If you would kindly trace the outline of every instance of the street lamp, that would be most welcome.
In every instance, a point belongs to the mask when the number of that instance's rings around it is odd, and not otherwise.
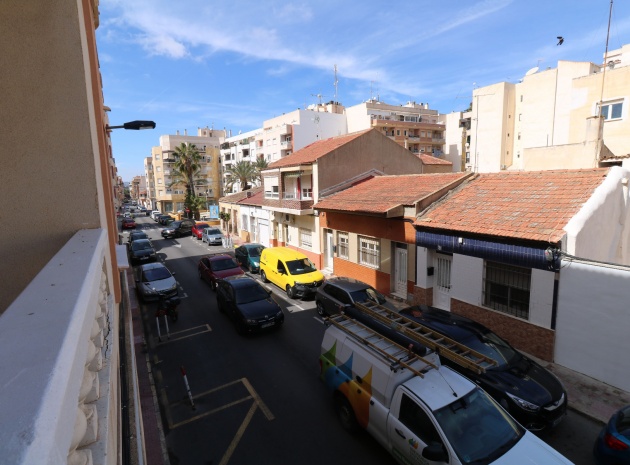
[[[127,130],[155,129],[156,123],[152,121],[147,121],[137,120],[135,121],[127,122],[122,125],[112,126],[107,125],[106,128],[108,130],[123,128]]]

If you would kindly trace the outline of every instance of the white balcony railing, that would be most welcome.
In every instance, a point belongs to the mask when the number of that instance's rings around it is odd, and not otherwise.
[[[117,457],[120,402],[117,391],[118,381],[117,308],[114,304],[106,269],[107,232],[101,229],[78,231],[47,264],[0,318],[0,419],[0,462],[22,465],[31,464],[69,464],[116,463]]]

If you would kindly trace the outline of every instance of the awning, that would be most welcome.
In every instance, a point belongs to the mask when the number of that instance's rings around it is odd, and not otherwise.
[[[560,271],[560,256],[558,249],[546,248],[536,248],[467,238],[462,236],[439,234],[421,231],[416,231],[416,245],[439,251],[467,255],[507,264],[550,271]]]

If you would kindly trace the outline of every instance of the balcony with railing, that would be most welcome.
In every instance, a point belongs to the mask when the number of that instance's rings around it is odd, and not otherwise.
[[[114,301],[107,271],[108,239],[104,229],[78,231],[45,266],[0,318],[0,349],[4,362],[0,366],[0,418],[7,420],[0,424],[0,462],[15,464],[75,464],[114,463],[117,458],[107,456],[118,449],[120,421],[120,400],[118,392],[118,308]]]

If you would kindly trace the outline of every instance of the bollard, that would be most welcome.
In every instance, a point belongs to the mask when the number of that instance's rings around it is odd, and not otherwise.
[[[188,396],[191,403],[192,410],[196,410],[196,408],[191,392],[187,378],[186,372],[183,366],[183,364],[180,368],[184,381]]]

